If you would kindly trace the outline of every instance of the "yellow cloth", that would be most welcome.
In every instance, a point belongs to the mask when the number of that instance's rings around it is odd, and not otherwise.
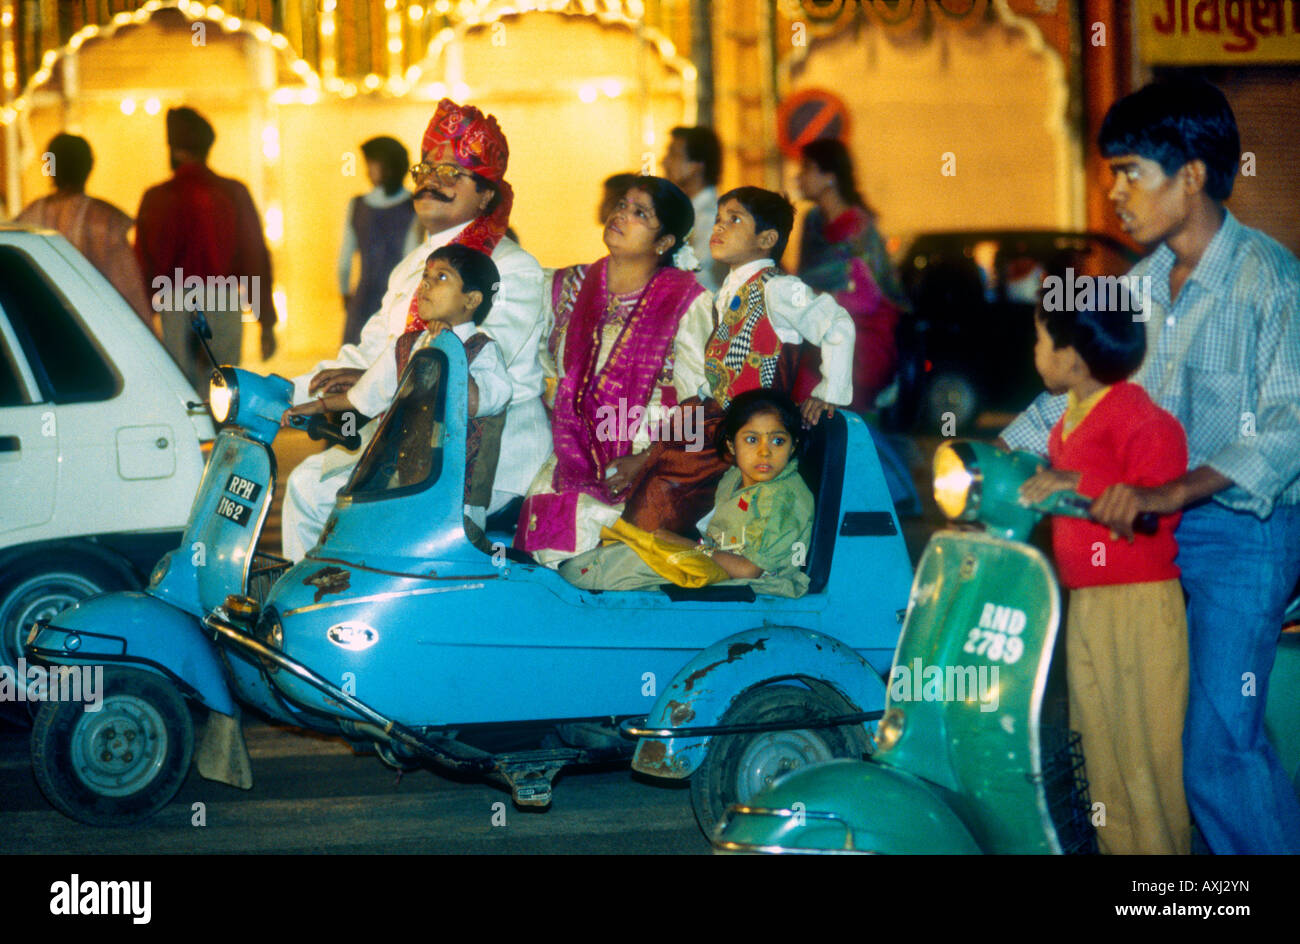
[[[1101,388],[1080,402],[1073,390],[1067,391],[1067,406],[1063,417],[1062,436],[1063,442],[1110,390],[1111,386],[1107,385]]]
[[[648,567],[671,583],[690,588],[701,587],[729,579],[730,575],[700,548],[683,548],[660,540],[652,533],[637,527],[620,518],[615,521],[613,527],[602,527],[601,536],[605,541],[623,543],[631,547]]]

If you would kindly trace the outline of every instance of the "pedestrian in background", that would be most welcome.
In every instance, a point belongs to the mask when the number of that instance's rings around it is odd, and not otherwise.
[[[165,120],[173,177],[145,191],[137,216],[135,248],[147,291],[160,298],[155,282],[161,277],[171,286],[179,269],[184,280],[242,277],[250,287],[256,286],[256,297],[243,299],[256,309],[261,326],[261,355],[266,360],[276,349],[271,264],[258,212],[244,183],[216,175],[205,163],[216,136],[211,124],[194,109],[183,107],[169,110]],[[197,389],[205,389],[209,369],[184,311],[165,308],[161,312],[164,345]],[[238,293],[226,293],[224,310],[204,312],[212,332],[211,348],[219,364],[240,364],[242,343],[242,307]],[[183,295],[182,286],[173,286],[172,298]]]
[[[703,126],[687,127],[672,128],[669,149],[663,161],[665,177],[678,186],[691,200],[695,214],[694,225],[689,241],[699,265],[696,278],[710,292],[716,292],[727,273],[727,266],[713,261],[709,244],[718,209],[717,185],[720,178],[722,158],[721,144],[712,129]]]
[[[93,151],[83,137],[61,133],[51,138],[44,156],[44,169],[54,183],[55,193],[36,199],[19,214],[15,221],[57,230],[111,283],[150,329],[157,335],[159,330],[128,236],[134,222],[130,216],[112,204],[85,194],[86,182],[94,164]]]
[[[816,203],[804,220],[798,274],[814,290],[832,293],[854,320],[856,332],[853,410],[863,412],[872,409],[877,395],[891,382],[897,363],[895,333],[900,313],[910,307],[876,225],[876,215],[858,190],[852,160],[846,144],[836,139],[819,139],[803,146],[799,185],[803,197]],[[805,398],[821,378],[816,350],[806,346],[794,395],[797,402]]]
[[[372,190],[350,200],[338,262],[338,277],[346,311],[343,344],[358,344],[363,324],[380,308],[392,269],[418,245],[414,232],[415,213],[411,191],[402,185],[410,166],[408,150],[393,137],[380,136],[368,140],[361,146]],[[360,253],[360,274],[355,292],[351,289],[354,258]]]

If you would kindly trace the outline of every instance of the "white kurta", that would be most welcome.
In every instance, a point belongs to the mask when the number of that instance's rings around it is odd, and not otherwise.
[[[818,293],[796,276],[779,275],[766,282],[764,297],[767,316],[779,340],[787,344],[809,343],[820,347],[822,379],[809,394],[834,405],[848,406],[852,401],[853,359],[856,332],[852,317],[830,294]],[[758,272],[775,265],[772,259],[764,258],[740,266],[728,273],[716,298],[716,310],[720,318],[744,284]],[[706,398],[713,394],[707,384],[698,394]]]
[[[694,396],[704,382],[704,347],[714,328],[711,294],[702,291],[683,314],[669,350],[669,358],[672,363],[672,385],[678,402]],[[622,515],[623,504],[610,505],[582,492],[578,497],[576,543],[574,552],[540,548],[532,553],[535,560],[553,568],[567,558],[595,547],[599,543],[601,527],[610,525]],[[640,454],[652,445],[651,424],[659,424],[663,419],[661,386],[656,385],[647,404],[643,420],[633,436],[631,454]],[[544,342],[540,349],[542,369],[547,374],[547,398],[553,398],[556,387],[563,375],[564,341],[562,336],[557,345],[556,357],[552,358]],[[553,492],[552,481],[557,458],[552,452],[534,478],[529,491],[529,495]],[[606,324],[602,336],[597,363],[602,369],[621,330],[623,321]],[[548,327],[554,324],[554,313],[551,308],[552,291],[548,285],[544,295],[544,312]]]
[[[283,556],[292,561],[301,560],[318,539],[340,491],[358,460],[361,450],[351,451],[335,446],[322,452],[311,455],[294,469],[288,479],[281,524]],[[469,373],[479,390],[478,416],[498,415],[510,401],[511,381],[496,343],[490,343],[483,346],[469,367]],[[463,343],[479,330],[471,321],[451,329]],[[382,360],[377,362],[362,376],[363,381],[388,370]],[[485,516],[484,509],[472,510],[466,505],[465,513],[481,527]],[[363,445],[368,443],[379,421],[373,418],[362,431]],[[428,343],[430,337],[426,332],[413,347],[412,353]],[[396,378],[395,357],[391,349],[387,352],[392,374]]]
[[[542,306],[543,273],[535,259],[510,239],[503,237],[491,255],[502,280],[491,309],[480,329],[497,343],[511,379],[512,396],[502,437],[501,459],[493,491],[515,496],[524,494],[531,479],[551,449],[550,425],[540,400],[543,378],[537,355],[543,331]],[[307,389],[310,379],[322,370],[339,367],[366,369],[380,360],[405,330],[412,297],[418,288],[429,253],[458,237],[468,223],[431,236],[393,269],[380,310],[368,320],[361,333],[360,343],[343,345],[335,358],[319,362],[312,370],[294,379],[294,403],[310,400]],[[390,390],[378,384],[358,392],[352,402],[362,412],[373,416],[385,408],[395,392],[395,379]],[[500,504],[494,495],[494,507]]]

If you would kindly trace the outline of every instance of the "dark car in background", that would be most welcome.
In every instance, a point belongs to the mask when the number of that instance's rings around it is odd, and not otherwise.
[[[924,233],[910,240],[898,258],[899,273],[914,310],[901,318],[898,331],[899,361],[899,399],[884,413],[891,426],[944,433],[971,428],[982,413],[1021,411],[1043,388],[1032,361],[1035,336],[1033,313],[1043,276],[1073,268],[1075,275],[1122,275],[1140,256],[1123,243],[1105,234],[1041,230],[990,230]]]

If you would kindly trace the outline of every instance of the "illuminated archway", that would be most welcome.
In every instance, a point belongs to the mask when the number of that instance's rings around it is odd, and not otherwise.
[[[888,232],[1008,226],[1077,227],[1084,219],[1084,185],[1077,134],[1069,122],[1070,93],[1066,65],[1035,23],[1012,12],[1004,0],[993,0],[961,19],[948,15],[938,6],[918,0],[897,6],[895,23],[879,21],[874,7],[863,8],[859,18],[867,27],[854,30],[819,28],[808,46],[799,48],[782,64],[781,83],[785,96],[809,87],[834,88],[845,100],[854,119],[850,142],[866,194],[879,210]]]
[[[97,157],[87,190],[134,214],[144,189],[168,177],[164,116],[167,107],[188,103],[207,115],[218,132],[210,162],[216,172],[246,181],[262,213],[275,265],[278,313],[289,320],[275,369],[302,369],[336,347],[343,315],[334,270],[348,200],[369,187],[356,148],[368,137],[389,133],[415,151],[434,102],[447,93],[499,113],[512,142],[511,179],[518,193],[515,224],[527,247],[547,266],[590,260],[603,252],[594,218],[599,182],[611,172],[656,169],[666,128],[694,120],[695,70],[662,35],[640,26],[630,4],[542,3],[520,14],[508,3],[472,3],[464,22],[435,36],[420,64],[401,74],[344,81],[323,65],[319,73],[296,53],[286,37],[257,22],[241,21],[212,4],[152,2],[106,26],[88,26],[46,57],[11,108],[5,130],[16,157],[9,164],[11,211],[50,189],[41,172],[40,154],[49,138],[63,129],[88,137]],[[549,44],[602,50],[606,59],[638,61],[641,73],[618,74],[594,62],[601,56],[563,56],[543,75],[512,85],[489,81],[485,57],[502,29],[509,36],[507,50],[524,60]],[[609,115],[592,116],[615,105],[623,110],[617,120],[632,131],[611,143]]]

